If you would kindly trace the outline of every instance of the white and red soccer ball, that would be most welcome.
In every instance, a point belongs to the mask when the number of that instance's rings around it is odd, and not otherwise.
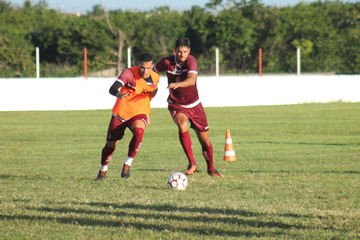
[[[172,174],[168,177],[168,179],[167,184],[168,188],[180,190],[185,190],[188,185],[188,180],[185,174],[184,174],[180,172],[176,172]]]

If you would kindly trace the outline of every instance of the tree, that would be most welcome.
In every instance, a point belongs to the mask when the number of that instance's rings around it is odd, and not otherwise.
[[[215,20],[215,27],[214,25],[216,43],[219,47],[224,56],[228,69],[232,72],[247,71],[248,63],[251,62],[251,54],[253,50],[256,45],[256,35],[255,26],[253,22],[243,16],[242,11],[238,9],[222,10],[217,16]]]
[[[98,4],[96,4],[95,6],[94,4],[92,11],[87,11],[87,15],[98,16],[104,16],[105,14],[105,10],[102,5]]]
[[[275,23],[273,35],[268,37],[268,41],[272,43],[272,54],[278,61],[272,63],[272,67],[278,71],[296,72],[296,48],[302,48],[302,70],[308,72],[322,72],[335,71],[343,62],[343,57],[339,52],[339,46],[342,37],[338,30],[334,25],[334,16],[341,7],[342,3],[320,2],[309,4],[301,3],[292,8],[288,7],[279,9]]]
[[[3,51],[2,50],[1,64],[7,68],[10,72],[12,77],[14,72],[21,72],[22,76],[35,76],[35,47],[29,42],[30,37],[29,33],[38,27],[42,27],[50,22],[54,19],[53,14],[55,12],[40,8],[31,8],[29,5],[29,8],[20,9],[20,10],[4,12],[0,14],[0,22],[5,23],[0,25],[0,35],[3,37],[1,42]]]
[[[0,14],[7,12],[9,12],[11,8],[11,4],[10,3],[5,1],[6,0],[0,0]]]
[[[137,44],[138,49],[136,49],[138,52],[143,51],[153,52],[156,58],[160,58],[173,53],[174,45],[176,39],[180,36],[184,36],[186,31],[186,23],[180,19],[183,19],[182,13],[174,11],[171,11],[169,7],[161,7],[149,12],[137,28],[138,39]]]
[[[32,48],[25,40],[17,38],[13,38],[8,36],[0,35],[0,69],[3,69],[0,72],[0,77],[6,77],[10,76],[13,77],[17,76],[30,77],[35,75],[35,62],[33,59],[33,54]]]
[[[131,47],[132,40],[131,39],[133,28],[132,24],[137,24],[133,20],[136,13],[117,11],[112,11],[108,14],[106,11],[105,15],[108,28],[116,40],[117,44],[114,48],[113,46],[112,54],[117,58],[116,64],[117,74],[120,74],[125,67],[124,60],[124,49],[127,40],[128,42],[128,46]]]
[[[183,19],[185,19],[187,28],[185,35],[189,37],[191,41],[192,50],[191,48],[192,54],[198,58],[199,71],[201,71],[204,73],[211,73],[215,72],[214,52],[216,47],[216,43],[215,34],[213,27],[215,23],[215,15],[205,9],[198,6],[193,6],[190,10],[185,12]]]
[[[88,65],[90,70],[101,70],[115,65],[119,74],[123,70],[126,57],[125,47],[131,47],[134,60],[143,52],[151,52],[156,60],[172,53],[174,41],[181,36],[188,36],[192,43],[192,54],[199,59],[199,70],[206,73],[214,73],[214,50],[219,46],[222,60],[222,73],[257,72],[258,49],[263,47],[263,72],[296,72],[296,48],[302,48],[302,70],[308,72],[321,72],[360,73],[360,26],[359,21],[360,3],[325,2],[301,3],[293,7],[266,7],[257,0],[210,0],[205,9],[195,5],[188,12],[173,11],[167,6],[159,7],[147,12],[115,10],[108,13],[99,5],[94,6],[87,16],[66,16],[54,10],[49,10],[45,0],[40,0],[36,5],[27,0],[21,8],[14,8],[6,1],[0,0],[0,76],[13,76],[17,72],[22,72],[23,76],[34,76],[35,47],[40,47],[42,70],[42,76],[53,76],[51,70],[59,66],[59,76],[74,76],[82,72],[83,56],[83,49],[88,47]]]

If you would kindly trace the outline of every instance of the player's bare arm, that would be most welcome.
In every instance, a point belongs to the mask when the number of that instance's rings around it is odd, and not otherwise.
[[[197,73],[188,73],[187,78],[183,81],[174,83],[170,83],[168,87],[169,89],[173,89],[174,90],[180,87],[180,88],[189,87],[195,85],[196,81]]]

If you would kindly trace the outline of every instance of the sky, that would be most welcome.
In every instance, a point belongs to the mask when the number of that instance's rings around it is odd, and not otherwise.
[[[148,11],[158,7],[167,5],[173,10],[189,10],[192,6],[197,5],[203,8],[210,0],[87,0],[83,1],[75,0],[45,0],[48,4],[49,8],[57,10],[64,13],[80,13],[84,14],[93,9],[93,6],[98,4],[103,5],[105,9],[110,10],[115,10],[120,9],[124,11],[127,10],[131,10]],[[277,7],[288,6],[293,6],[300,2],[315,2],[318,0],[260,0],[264,5],[279,6]],[[16,5],[21,7],[26,0],[10,0],[11,5],[14,6]],[[356,2],[359,0],[342,0],[342,2]],[[31,0],[33,4],[39,3],[39,0]]]

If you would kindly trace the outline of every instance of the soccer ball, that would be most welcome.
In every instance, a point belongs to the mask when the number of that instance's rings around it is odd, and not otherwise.
[[[188,180],[185,174],[178,172],[174,172],[176,173],[171,174],[168,178],[167,184],[168,188],[180,190],[185,190],[188,185]]]

